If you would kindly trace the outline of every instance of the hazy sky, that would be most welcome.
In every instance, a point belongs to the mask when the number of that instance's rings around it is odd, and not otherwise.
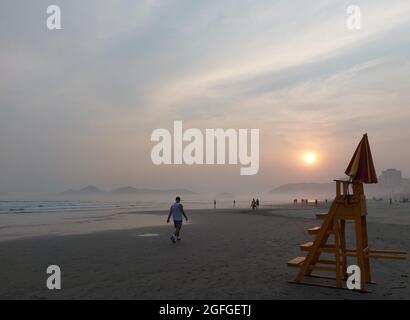
[[[410,0],[307,1],[303,0],[121,0],[117,1],[95,0],[43,1],[1,0],[0,9],[0,194],[58,193],[66,189],[92,184],[108,189],[126,185],[159,188],[185,187],[198,191],[266,190],[286,182],[316,181],[327,182],[342,175],[362,134],[368,131],[378,172],[392,166],[403,170],[404,175],[410,176],[410,57]],[[174,120],[183,120],[185,128],[257,128],[261,129],[260,172],[254,177],[241,177],[237,166],[156,167],[151,162],[151,132],[157,128],[171,128]],[[52,4],[61,5],[63,30],[50,32],[46,27],[46,7]],[[363,14],[362,31],[352,31],[346,27],[346,7],[351,4],[360,5]],[[304,151],[317,152],[319,161],[316,166],[306,167],[300,159]]]

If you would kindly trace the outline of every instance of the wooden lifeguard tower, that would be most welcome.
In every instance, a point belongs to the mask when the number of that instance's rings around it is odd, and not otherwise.
[[[308,233],[315,236],[315,240],[301,245],[300,250],[308,252],[307,256],[295,258],[288,262],[288,267],[295,267],[300,269],[292,283],[341,288],[348,277],[347,271],[348,267],[347,257],[357,258],[356,264],[360,269],[360,291],[367,292],[367,284],[372,283],[370,259],[388,259],[405,260],[407,252],[398,250],[378,250],[369,248],[367,226],[367,206],[363,182],[372,183],[378,183],[374,168],[367,136],[365,135],[358,147],[346,173],[352,178],[348,181],[336,180],[336,197],[330,208],[328,213],[315,215],[317,219],[322,221],[322,225],[309,229]],[[355,248],[347,248],[346,233],[346,222],[352,222],[355,236]],[[335,279],[335,286],[315,281],[308,281],[312,278],[319,279]],[[323,272],[335,274],[335,277],[323,276]],[[323,258],[324,255],[334,257],[334,260],[329,258]]]

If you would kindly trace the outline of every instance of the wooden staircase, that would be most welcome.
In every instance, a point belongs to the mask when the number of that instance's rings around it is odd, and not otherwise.
[[[365,199],[363,184],[359,183],[354,183],[347,181],[335,180],[336,184],[336,197],[328,213],[324,213],[316,214],[316,219],[322,221],[322,225],[308,229],[307,231],[309,235],[314,235],[315,239],[300,245],[301,252],[307,252],[307,256],[300,256],[293,259],[288,262],[288,266],[300,269],[293,283],[315,285],[322,286],[318,284],[306,283],[306,277],[324,277],[313,273],[320,272],[335,273],[336,288],[342,288],[344,283],[348,277],[347,270],[348,264],[347,257],[353,257],[357,258],[356,265],[360,266],[361,276],[360,282],[361,291],[367,291],[367,284],[372,283],[372,281],[369,258],[384,259],[390,259],[405,260],[407,252],[396,250],[369,250],[366,218],[367,214],[366,197]],[[351,221],[354,225],[356,244],[356,248],[352,249],[346,249],[346,221]],[[326,254],[327,258],[321,258],[322,254]],[[329,260],[328,256],[334,256],[333,260]]]

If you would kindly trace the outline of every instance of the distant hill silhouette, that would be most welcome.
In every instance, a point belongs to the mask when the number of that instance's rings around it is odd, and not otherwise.
[[[171,194],[174,195],[181,194],[188,195],[192,195],[196,194],[196,193],[187,189],[177,189],[161,190],[140,188],[130,187],[132,186],[124,187],[120,187],[110,192],[106,192],[95,186],[91,185],[81,189],[74,189],[68,190],[63,192],[63,195],[110,195],[108,194],[117,195],[136,195],[140,194],[161,195],[167,195]]]
[[[104,194],[106,193],[97,187],[91,185],[78,190],[74,189],[68,190],[63,192],[63,194],[70,195],[89,195]]]
[[[179,194],[192,195],[197,193],[187,189],[174,189],[162,190],[154,189],[138,188],[127,186],[129,187],[122,187],[115,189],[110,193],[114,194],[118,194],[116,195],[125,194],[156,194],[160,195],[169,194],[174,194],[172,195]]]
[[[121,187],[116,189],[115,189],[110,193],[117,194],[134,194],[138,192],[138,189],[137,189],[133,187]]]
[[[281,194],[295,195],[304,194],[333,194],[335,191],[335,187],[334,183],[297,183],[293,184],[286,184],[274,189],[270,191],[270,193]]]

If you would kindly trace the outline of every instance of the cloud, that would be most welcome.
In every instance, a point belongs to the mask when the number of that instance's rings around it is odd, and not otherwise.
[[[304,144],[333,151],[332,140],[348,148],[350,140],[365,131],[370,131],[383,142],[381,150],[386,150],[393,141],[404,142],[410,135],[407,123],[409,117],[407,80],[409,76],[410,25],[408,21],[410,3],[402,1],[358,0],[363,16],[363,29],[357,33],[346,29],[346,10],[350,0],[327,1],[214,0],[208,1],[174,0],[109,1],[93,0],[53,1],[62,7],[63,31],[50,32],[45,27],[47,1],[4,0],[0,4],[0,38],[2,45],[0,56],[0,147],[9,151],[0,155],[0,170],[7,173],[0,184],[15,190],[53,190],[98,180],[108,186],[133,183],[134,179],[147,183],[157,168],[152,168],[145,154],[150,149],[149,136],[154,128],[171,126],[173,120],[182,119],[186,125],[202,127],[260,127],[263,135],[262,162],[273,164],[262,176],[255,179],[255,186],[268,185],[282,170],[276,151],[286,148],[291,152]],[[186,181],[194,185],[203,172],[196,169]],[[333,174],[330,165],[318,179]],[[397,164],[410,171],[405,161],[399,160]],[[381,154],[382,164],[389,165]],[[48,177],[39,179],[40,172]],[[93,171],[88,163],[94,163]]]

